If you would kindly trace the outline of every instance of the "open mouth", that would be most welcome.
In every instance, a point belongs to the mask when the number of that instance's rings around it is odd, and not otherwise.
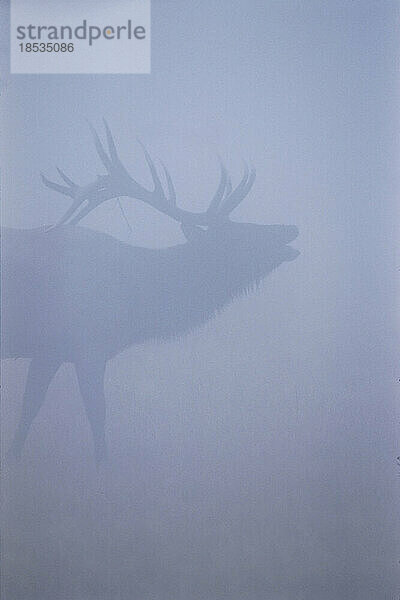
[[[299,231],[297,227],[293,225],[294,226],[289,226],[287,229],[287,236],[286,243],[290,243],[291,242],[297,238],[299,234]]]
[[[299,229],[295,226],[290,226],[288,229],[287,241],[285,247],[285,257],[287,261],[293,260],[299,256],[300,251],[288,245],[297,238],[299,234]]]
[[[293,260],[299,256],[300,255],[300,251],[288,245],[286,245],[285,248],[285,260],[289,261]]]

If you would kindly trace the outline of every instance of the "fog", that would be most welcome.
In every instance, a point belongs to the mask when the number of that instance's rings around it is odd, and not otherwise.
[[[271,270],[254,290],[237,295],[210,319],[177,336],[130,344],[106,362],[105,377],[107,460],[96,465],[92,436],[72,362],[63,362],[48,390],[45,401],[29,432],[20,460],[7,456],[20,417],[29,359],[19,356],[2,362],[2,452],[3,536],[2,597],[6,600],[369,600],[398,595],[398,492],[396,387],[398,383],[397,304],[395,238],[398,219],[398,53],[399,9],[397,1],[275,1],[193,2],[152,0],[152,74],[131,76],[7,75],[5,46],[2,44],[1,151],[2,225],[21,230],[55,224],[72,202],[43,185],[39,173],[56,182],[58,166],[80,185],[105,172],[94,146],[87,119],[105,140],[102,118],[107,118],[124,165],[135,179],[150,188],[151,178],[138,139],[167,165],[176,187],[178,206],[190,211],[205,211],[218,185],[221,155],[236,186],[243,175],[243,159],[255,167],[258,175],[250,193],[230,216],[238,223],[297,225],[299,235],[290,245],[300,253]],[[117,200],[108,200],[89,214],[80,225],[133,246],[160,250],[186,242],[178,223],[136,199],[121,198],[125,219]],[[32,301],[31,320],[52,310]],[[3,247],[3,264],[12,264],[6,243]],[[2,1],[3,28],[7,31],[6,2]],[[75,290],[65,285],[65,307]],[[68,273],[68,262],[62,253],[56,255]]]

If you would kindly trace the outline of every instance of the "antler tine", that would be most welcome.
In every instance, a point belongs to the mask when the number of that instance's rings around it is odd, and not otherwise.
[[[163,189],[155,164],[146,148],[142,142],[138,138],[138,142],[142,148],[147,163],[151,173],[154,185],[154,189],[153,193],[157,191],[163,193]]]
[[[114,163],[120,164],[120,160],[119,159],[116,147],[111,131],[105,118],[103,118],[103,122],[105,127],[108,145],[110,155]]]
[[[165,175],[167,183],[168,189],[168,198],[170,202],[173,207],[176,207],[176,191],[170,174],[168,170],[165,165],[161,162]]]
[[[96,149],[103,164],[110,174],[112,163],[109,157],[105,151],[102,144],[97,132],[93,125],[88,121],[89,126],[95,143]]]
[[[251,188],[254,183],[256,176],[256,172],[253,168],[249,173],[249,169],[247,165],[245,165],[245,172],[243,177],[241,181],[238,185],[224,200],[220,210],[220,214],[227,216],[239,205],[249,192]]]
[[[73,198],[74,197],[72,187],[67,187],[51,181],[45,177],[43,173],[41,173],[41,177],[42,181],[47,187],[65,195],[69,196]]]
[[[224,200],[231,194],[232,190],[232,184],[231,179],[228,175],[224,197],[223,201]]]
[[[67,183],[71,188],[75,188],[78,186],[58,167],[56,167],[57,170],[59,174],[66,184]]]
[[[220,206],[220,204],[224,197],[228,180],[228,176],[226,168],[220,157],[218,157],[221,171],[220,180],[217,190],[208,208],[207,213],[210,216],[215,216],[218,214],[218,210]]]

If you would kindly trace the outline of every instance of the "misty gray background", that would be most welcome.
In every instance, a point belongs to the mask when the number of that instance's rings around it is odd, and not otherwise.
[[[41,184],[40,170],[53,179],[56,164],[78,182],[87,182],[102,171],[85,119],[101,130],[101,117],[108,118],[126,167],[143,182],[150,181],[136,136],[167,163],[176,184],[180,206],[199,211],[207,206],[218,180],[217,152],[225,159],[231,173],[240,180],[243,157],[255,163],[258,178],[250,194],[233,215],[237,221],[297,224],[301,234],[293,244],[302,254],[267,277],[258,292],[238,300],[208,325],[179,340],[133,347],[109,362],[106,374],[108,462],[96,471],[90,433],[71,365],[62,367],[52,384],[46,402],[31,431],[20,465],[3,461],[3,600],[359,600],[390,598],[399,593],[398,490],[395,389],[399,375],[397,347],[395,228],[398,222],[399,5],[397,1],[270,1],[196,2],[152,0],[152,74],[143,76],[14,76],[3,80],[1,119],[2,224],[25,229],[55,222],[70,203]],[[128,230],[115,200],[107,202],[86,218],[84,224],[140,246],[163,247],[183,241],[177,224],[140,203],[122,200],[134,232]],[[3,362],[2,443],[6,450],[17,424],[28,363],[23,359]]]

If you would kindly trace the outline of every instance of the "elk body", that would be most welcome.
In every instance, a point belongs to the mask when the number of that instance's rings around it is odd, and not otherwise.
[[[105,429],[105,403],[103,380],[107,361],[129,346],[153,339],[162,340],[182,335],[205,322],[236,297],[250,289],[283,262],[295,259],[299,253],[288,245],[298,234],[295,226],[234,223],[227,216],[247,193],[255,176],[248,172],[234,191],[222,166],[220,185],[206,213],[190,213],[177,208],[172,182],[167,171],[168,198],[164,192],[153,163],[146,152],[154,183],[154,191],[149,192],[128,176],[118,159],[111,135],[107,129],[110,155],[106,154],[96,135],[95,141],[108,173],[90,186],[79,188],[60,171],[67,187],[44,180],[46,184],[73,197],[74,207],[56,228],[25,230],[3,229],[2,358],[31,358],[25,389],[22,414],[10,452],[20,455],[30,427],[44,400],[49,384],[62,363],[71,362],[75,365],[79,386],[93,434],[96,460],[101,460],[106,454]],[[188,242],[164,249],[149,249],[131,246],[112,237],[77,225],[81,217],[103,201],[123,194],[142,199],[179,222]],[[72,216],[78,208],[78,216]]]

